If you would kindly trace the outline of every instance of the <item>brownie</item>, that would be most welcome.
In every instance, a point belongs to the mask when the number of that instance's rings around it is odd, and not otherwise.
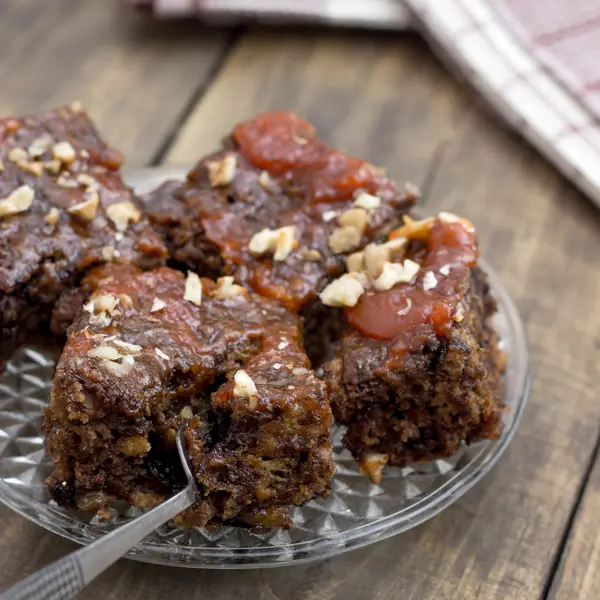
[[[60,505],[76,504],[81,510],[104,510],[114,499],[123,499],[133,505],[148,509],[175,492],[182,484],[175,442],[177,429],[183,419],[189,420],[185,438],[198,483],[199,501],[177,518],[186,527],[228,522],[258,527],[289,527],[289,505],[298,505],[328,491],[334,471],[330,435],[332,417],[324,383],[314,375],[302,345],[300,318],[276,301],[254,294],[227,277],[214,281],[164,267],[144,273],[131,266],[109,265],[92,270],[81,288],[91,290],[91,295],[68,331],[68,340],[58,364],[44,424],[46,448],[55,466],[48,482],[52,496]]]
[[[400,191],[379,168],[335,150],[317,137],[311,125],[289,111],[264,114],[237,125],[218,152],[199,161],[183,183],[169,181],[148,196],[148,215],[167,244],[173,266],[189,268],[205,276],[232,275],[240,283],[267,297],[275,298],[305,318],[305,345],[314,359],[321,354],[327,341],[338,334],[340,326],[336,313],[317,301],[318,293],[333,279],[343,273],[347,256],[391,231],[417,199],[413,187]]]
[[[461,443],[500,437],[501,429],[500,375],[502,360],[491,321],[496,307],[484,274],[477,266],[476,234],[471,223],[448,213],[440,213],[439,217],[416,222],[409,219],[385,244],[370,246],[349,261],[351,271],[329,285],[321,294],[323,303],[344,308],[347,329],[336,350],[336,357],[325,365],[324,373],[335,418],[347,427],[345,443],[366,473],[377,483],[385,464],[400,467],[416,461],[427,461],[454,454]]]
[[[121,180],[119,173],[122,156],[103,142],[92,123],[78,103],[66,107],[21,119],[7,118],[0,120],[0,363],[9,358],[16,346],[33,338],[46,340],[51,333],[60,337],[66,315],[56,321],[54,333],[50,331],[51,314],[62,294],[77,286],[90,267],[107,262],[132,263],[148,269],[165,263],[166,249],[141,212],[141,205]]]

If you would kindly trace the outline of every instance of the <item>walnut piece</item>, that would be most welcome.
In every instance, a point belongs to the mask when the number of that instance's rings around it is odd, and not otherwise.
[[[392,288],[398,283],[410,283],[420,269],[420,265],[412,260],[407,259],[401,264],[388,262],[383,265],[382,273],[375,282],[375,288],[379,291],[386,291]]]
[[[256,398],[258,391],[254,382],[245,370],[241,369],[234,374],[234,382],[233,393],[234,397],[249,400],[249,405],[252,409],[256,407]]]
[[[341,214],[339,218],[339,224],[343,227],[352,227],[358,230],[362,235],[369,221],[369,216],[368,211],[363,208],[352,208]]]
[[[76,157],[76,153],[74,147],[68,142],[64,141],[56,144],[52,147],[52,151],[54,159],[58,160],[65,164],[70,164],[74,161]]]
[[[151,449],[151,445],[144,435],[134,435],[118,441],[118,450],[127,456],[140,456],[148,453]]]
[[[185,284],[184,300],[186,300],[197,306],[201,306],[202,302],[202,283],[200,279],[196,273],[190,271],[187,276]]]
[[[44,220],[48,223],[52,225],[55,225],[58,221],[60,217],[60,212],[57,207],[52,207],[44,218]]]
[[[41,157],[50,147],[54,142],[53,138],[49,134],[45,133],[32,141],[27,150],[28,156],[33,159]]]
[[[336,228],[331,234],[328,241],[328,245],[332,251],[337,254],[350,252],[356,249],[360,246],[362,238],[362,232],[354,227],[352,226],[346,226],[344,227]]]
[[[155,348],[155,351],[156,355],[163,359],[167,361],[170,360],[168,355],[164,352],[158,348]]]
[[[210,185],[214,188],[229,185],[233,180],[235,175],[237,160],[235,154],[228,154],[221,160],[207,163]]]
[[[359,279],[352,274],[346,274],[328,284],[319,295],[322,303],[328,306],[337,307],[351,307],[356,305],[361,295],[364,293],[365,289]]]
[[[35,191],[29,185],[22,185],[9,194],[8,196],[0,200],[0,218],[17,214],[27,211],[31,206],[35,197]]]
[[[159,298],[155,297],[150,311],[151,313],[160,311],[166,307],[167,305],[164,301]]]
[[[263,229],[252,237],[249,243],[248,249],[251,254],[255,256],[262,256],[266,254],[272,254],[275,261],[284,261],[297,246],[295,226],[286,226],[275,230]]]
[[[360,460],[360,471],[368,476],[373,483],[378,484],[381,482],[382,472],[389,459],[389,456],[385,454],[373,453],[367,455]]]
[[[87,221],[93,221],[96,215],[99,202],[99,197],[97,193],[93,191],[88,198],[72,206],[67,209],[68,212]]]
[[[133,344],[120,340],[116,339],[112,341],[114,345],[122,349],[131,354],[136,355],[142,352],[143,348],[137,344]]]
[[[374,279],[377,279],[381,274],[383,270],[384,264],[391,260],[391,252],[389,248],[384,245],[368,244],[363,251],[365,271]]]
[[[226,276],[218,279],[216,288],[213,293],[213,297],[220,298],[229,298],[234,297],[240,294],[244,293],[245,289],[241,286],[234,283],[234,278],[231,276]]]
[[[365,209],[369,211],[374,211],[378,210],[381,206],[382,202],[380,197],[375,195],[370,194],[366,192],[360,192],[357,196],[353,203],[355,207],[359,207]]]
[[[432,271],[427,271],[423,278],[423,289],[426,291],[433,289],[437,286],[438,281],[435,275]]]
[[[193,416],[193,411],[191,407],[192,406],[184,406],[181,410],[179,414],[182,419],[187,420],[191,419]]]
[[[112,204],[106,208],[106,213],[108,217],[114,224],[118,232],[124,232],[127,228],[130,222],[137,223],[141,218],[141,213],[135,205],[131,201],[127,200]]]
[[[121,356],[118,350],[112,346],[104,345],[100,345],[88,351],[88,355],[92,357],[97,358],[105,359],[111,361],[115,361],[120,360]]]

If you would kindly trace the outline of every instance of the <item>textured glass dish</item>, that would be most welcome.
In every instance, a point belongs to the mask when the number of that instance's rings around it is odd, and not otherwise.
[[[515,307],[497,275],[482,261],[499,306],[495,321],[503,349],[508,356],[504,385],[504,401],[509,408],[504,417],[504,432],[499,440],[482,442],[463,448],[450,459],[398,469],[387,468],[379,485],[373,484],[357,471],[357,465],[341,444],[343,432],[339,427],[334,430],[334,450],[337,469],[330,496],[294,509],[294,527],[288,531],[277,530],[254,534],[242,529],[230,527],[190,530],[164,525],[127,555],[133,559],[158,564],[202,568],[245,568],[289,565],[328,557],[369,544],[407,530],[434,516],[469,490],[496,462],[514,435],[528,396],[530,377],[530,355],[524,328]],[[44,483],[51,465],[44,453],[41,432],[41,409],[46,404],[53,374],[54,361],[51,356],[33,349],[23,349],[8,366],[8,370],[0,379],[0,500],[18,513],[47,529],[80,544],[86,544],[138,514],[138,510],[124,506],[112,521],[103,523],[71,510],[62,509],[49,502]],[[127,181],[140,192],[146,191],[167,178],[182,178],[185,169],[143,169],[128,175]]]

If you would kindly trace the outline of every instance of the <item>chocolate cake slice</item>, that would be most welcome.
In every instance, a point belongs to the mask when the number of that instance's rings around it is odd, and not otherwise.
[[[60,344],[64,338],[65,314],[58,316],[51,331],[52,313],[59,298],[77,286],[87,271],[95,265],[111,262],[135,264],[143,268],[159,267],[166,260],[166,249],[143,215],[140,204],[121,180],[119,173],[122,156],[103,142],[92,123],[78,103],[66,107],[21,119],[7,118],[0,120],[0,363],[9,358],[18,345],[32,339],[55,337]]]
[[[455,454],[461,443],[500,437],[501,429],[500,381],[502,359],[491,320],[496,308],[484,274],[477,266],[477,248],[475,230],[470,222],[447,213],[440,213],[439,217],[416,222],[409,219],[385,244],[369,246],[348,261],[349,272],[328,286],[321,294],[323,303],[343,308],[348,327],[336,350],[336,357],[325,366],[324,373],[335,418],[348,427],[344,442],[374,482],[378,482],[384,465],[401,466],[418,461],[427,461]]]
[[[331,411],[323,382],[315,377],[301,342],[300,318],[276,301],[251,293],[227,276],[216,281],[164,268],[143,273],[133,267],[112,265],[93,270],[83,286],[92,293],[68,332],[68,340],[58,364],[44,424],[47,450],[55,465],[48,483],[52,496],[60,505],[76,504],[81,510],[105,510],[115,498],[146,509],[155,505],[178,489],[178,458],[175,446],[176,431],[183,419],[190,421],[185,437],[199,486],[199,501],[177,519],[188,527],[226,522],[265,527],[289,526],[288,508],[327,492],[333,475],[332,450],[330,439]]]

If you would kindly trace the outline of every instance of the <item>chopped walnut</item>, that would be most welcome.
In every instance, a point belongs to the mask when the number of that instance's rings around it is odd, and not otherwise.
[[[201,306],[202,302],[202,283],[200,279],[196,273],[189,271],[186,280],[185,285],[184,300],[186,300],[197,306]]]
[[[28,162],[29,158],[28,153],[24,149],[19,147],[15,147],[10,150],[7,155],[8,159],[9,160],[14,163],[19,163]]]
[[[375,288],[379,291],[386,291],[392,288],[398,283],[410,283],[420,269],[419,264],[411,260],[406,259],[403,264],[393,263],[388,262],[384,264],[382,272],[375,282]]]
[[[192,406],[186,406],[181,409],[181,410],[179,414],[182,419],[187,420],[191,419],[193,416],[193,411],[191,407]]]
[[[256,398],[258,391],[254,382],[245,370],[241,369],[234,374],[234,382],[233,393],[234,397],[246,399],[252,401],[255,408],[256,404]]]
[[[24,171],[29,173],[37,177],[41,176],[43,172],[43,162],[34,161],[32,162],[20,162],[16,165]]]
[[[281,261],[285,260],[297,245],[295,227],[293,226],[286,226],[275,230],[263,229],[252,237],[249,243],[248,249],[251,254],[257,256],[261,256],[265,254],[273,254],[274,261]]]
[[[442,221],[448,223],[459,223],[463,221],[463,219],[457,215],[453,213],[443,211],[438,214],[438,218]]]
[[[218,279],[216,288],[213,293],[213,297],[220,298],[229,298],[234,297],[240,294],[244,293],[245,289],[241,286],[234,283],[234,278],[231,276],[226,276]]]
[[[58,160],[65,164],[70,164],[74,161],[76,157],[76,153],[74,147],[68,142],[64,141],[56,144],[52,147],[52,151],[54,159]]]
[[[50,147],[54,141],[52,137],[48,134],[44,133],[33,141],[29,146],[27,150],[28,156],[33,159],[41,157]]]
[[[58,174],[60,171],[62,167],[62,163],[60,161],[53,159],[54,160],[47,161],[43,163],[44,168],[48,171],[53,174]]]
[[[350,252],[359,247],[362,239],[362,232],[354,227],[350,226],[344,226],[346,227],[336,228],[331,234],[328,241],[329,246],[332,251],[337,254]]]
[[[421,192],[419,187],[417,185],[407,181],[404,187],[405,193],[410,197],[417,198],[417,199],[421,196]]]
[[[27,211],[31,206],[35,197],[35,191],[29,185],[22,185],[9,194],[8,196],[0,200],[0,218],[17,214]]]
[[[160,311],[166,307],[167,305],[164,301],[159,298],[155,297],[150,311],[151,313]]]
[[[90,313],[99,313],[105,311],[111,313],[115,310],[119,302],[118,298],[111,294],[104,294],[90,299],[90,301],[84,306],[84,310]]]
[[[260,186],[266,191],[270,193],[277,191],[278,187],[277,183],[270,175],[267,170],[263,170],[260,174],[258,180]]]
[[[124,232],[127,228],[130,222],[137,223],[141,217],[141,213],[135,205],[131,201],[127,200],[112,204],[106,208],[106,213],[108,217],[115,225],[118,232]]]
[[[113,361],[118,361],[121,357],[119,351],[115,348],[111,346],[105,345],[101,345],[89,350],[88,355],[95,358],[99,358],[108,360]]]
[[[220,161],[207,163],[210,185],[214,188],[229,185],[233,180],[235,175],[237,160],[235,154],[228,154]]]
[[[118,362],[106,359],[102,360],[102,366],[106,369],[112,372],[117,376],[121,376],[129,374],[132,370],[135,364],[135,359],[130,355],[123,357],[122,361]]]
[[[378,484],[381,482],[382,472],[389,459],[389,456],[385,454],[373,453],[367,455],[360,460],[360,471],[368,476],[373,483]]]
[[[334,219],[339,215],[339,211],[333,210],[329,210],[324,212],[322,216],[323,220],[323,221],[328,222]]]
[[[433,289],[437,286],[438,281],[435,275],[432,271],[427,271],[423,278],[423,289],[426,291]]]
[[[83,105],[80,101],[76,100],[76,101],[71,102],[70,107],[71,110],[75,113],[80,113],[84,111]]]
[[[364,265],[367,272],[373,279],[377,279],[381,274],[385,263],[389,262],[391,259],[391,250],[384,245],[368,244],[363,251],[364,259]]]
[[[120,304],[124,311],[132,308],[134,304],[132,298],[128,294],[122,293],[123,294],[118,294],[118,299],[119,297]]]
[[[58,221],[60,217],[60,212],[57,207],[52,207],[44,218],[45,221],[52,225],[55,225]]]
[[[381,206],[382,202],[380,197],[375,195],[370,194],[366,192],[360,192],[354,201],[354,206],[359,207],[365,209],[369,211],[374,211],[378,210]]]
[[[116,252],[118,256],[118,253],[112,245],[108,245],[110,246],[104,246],[102,249],[102,256],[103,260],[109,262],[113,261],[115,257]]]
[[[450,272],[451,266],[450,264],[445,264],[439,269],[439,273],[443,275],[444,276],[448,276]]]
[[[289,342],[283,338],[281,342],[277,346],[279,350],[282,350],[289,346]]]
[[[347,272],[358,272],[363,271],[364,267],[364,256],[363,252],[357,252],[349,255],[346,260]]]
[[[404,254],[406,247],[407,239],[403,237],[397,237],[381,244],[390,251],[392,259],[396,259],[400,257]]]
[[[97,193],[93,191],[88,198],[74,205],[67,209],[68,212],[87,221],[93,221],[96,215],[99,202],[99,197]]]
[[[286,226],[277,230],[278,232],[278,239],[275,252],[272,258],[276,261],[284,261],[291,253],[297,245],[295,234],[295,226]]]
[[[144,435],[134,435],[127,438],[121,439],[118,443],[118,450],[127,456],[140,456],[148,453],[151,449],[151,445]]]
[[[116,339],[112,341],[114,345],[122,349],[131,354],[135,355],[141,353],[143,349],[142,347],[136,344],[132,344],[121,340]]]
[[[352,208],[341,214],[339,218],[339,222],[342,227],[352,227],[363,233],[369,221],[369,213],[363,208]]]
[[[303,248],[300,252],[300,258],[307,261],[311,262],[315,262],[321,260],[322,256],[319,250],[313,249]]]
[[[323,304],[334,307],[351,307],[356,305],[360,297],[365,290],[361,282],[351,274],[346,274],[331,282],[319,295]]]
[[[155,348],[155,351],[156,355],[163,359],[167,361],[170,360],[169,356],[164,352],[158,348]]]

